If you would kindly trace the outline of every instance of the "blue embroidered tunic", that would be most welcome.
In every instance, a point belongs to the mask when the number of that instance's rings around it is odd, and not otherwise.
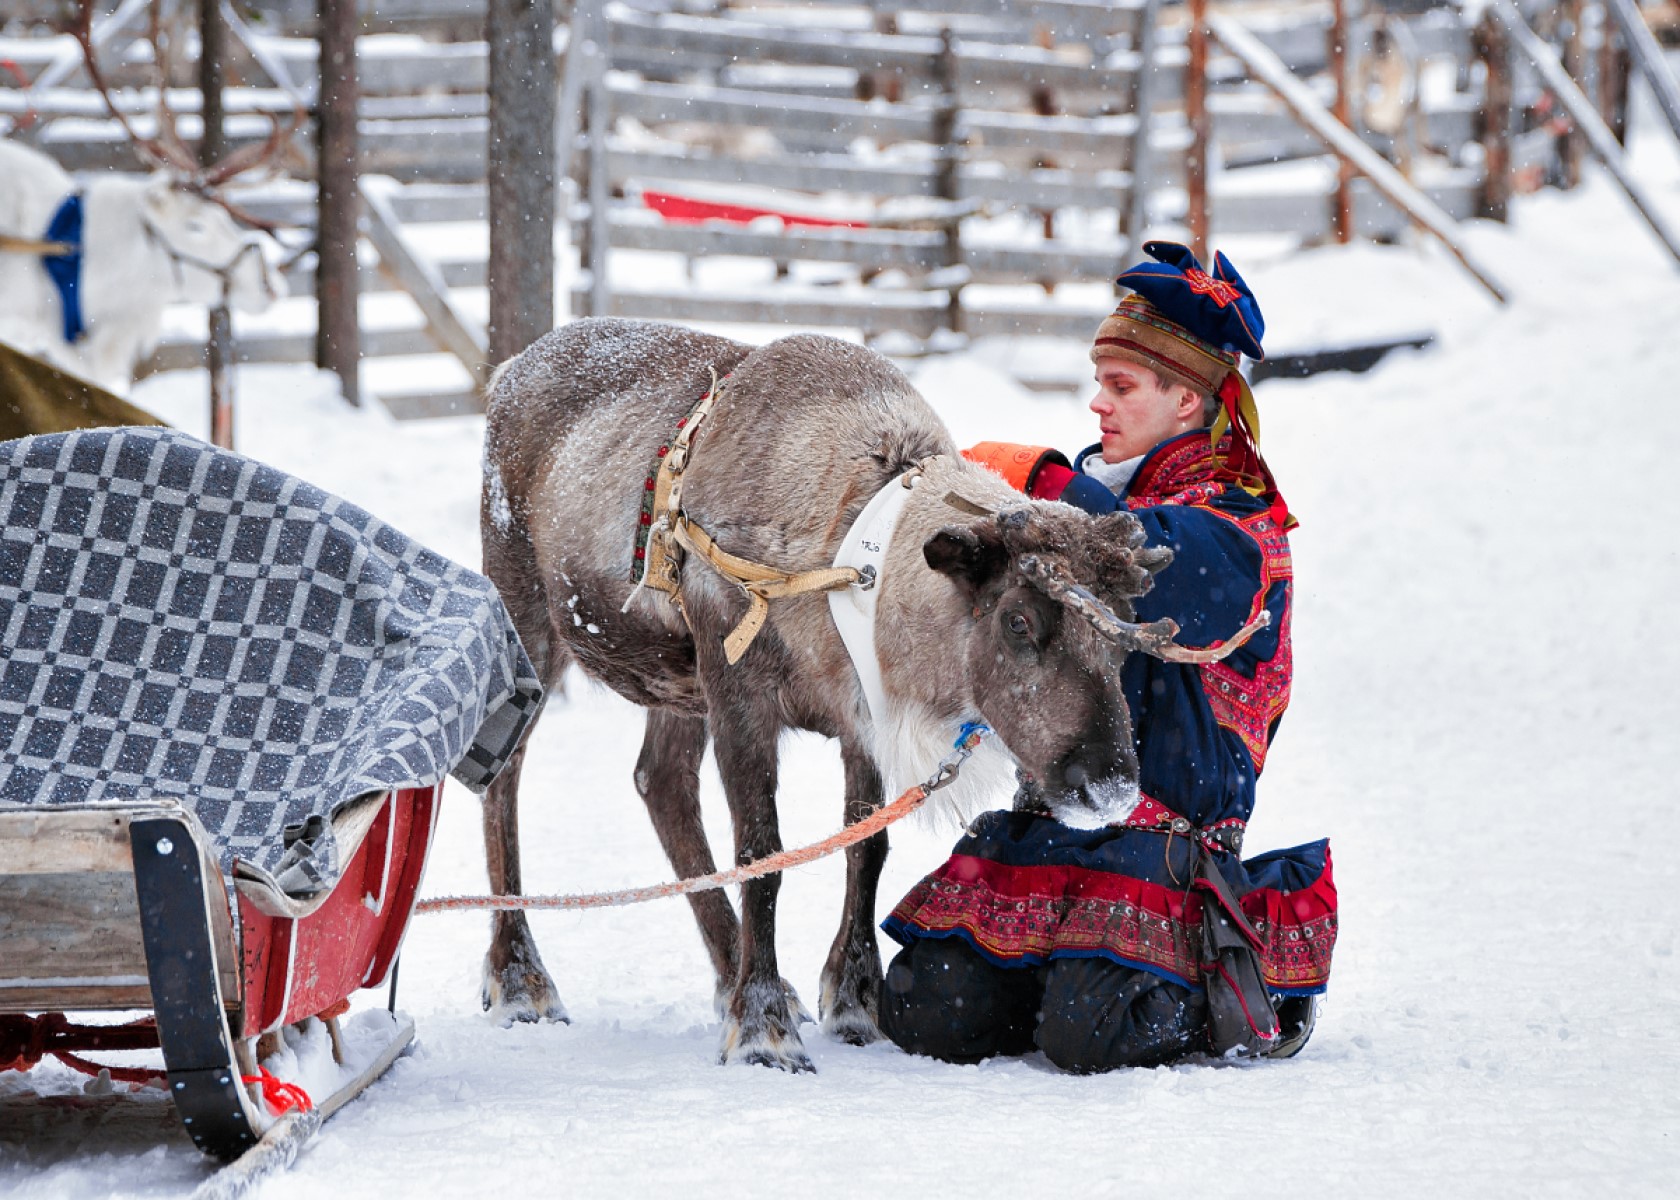
[[[1163,835],[1159,825],[1182,816],[1214,855],[1259,935],[1266,983],[1276,993],[1307,994],[1325,989],[1336,932],[1336,899],[1327,840],[1240,861],[1241,834],[1254,806],[1256,781],[1289,699],[1292,568],[1287,536],[1267,502],[1246,492],[1221,471],[1206,431],[1193,431],[1157,445],[1117,497],[1083,473],[1062,497],[1096,512],[1127,507],[1141,522],[1150,544],[1171,547],[1175,558],[1134,606],[1140,622],[1169,617],[1180,625],[1179,643],[1200,648],[1223,643],[1265,609],[1271,622],[1228,658],[1213,664],[1175,664],[1134,652],[1122,667],[1123,690],[1132,715],[1142,800],[1124,826],[1078,831],[1037,813],[997,811],[979,816],[944,865],[910,891],[882,927],[901,944],[923,937],[961,937],[998,965],[1027,967],[1060,957],[1101,956],[1194,987],[1200,984],[1201,899],[1190,887],[1197,849],[1189,837]],[[1080,456],[1081,465],[1101,459],[1094,447]]]

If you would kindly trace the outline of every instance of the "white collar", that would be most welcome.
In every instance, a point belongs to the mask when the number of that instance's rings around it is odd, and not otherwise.
[[[827,593],[831,613],[863,689],[875,730],[884,731],[887,727],[887,704],[875,641],[875,620],[887,553],[900,516],[921,473],[914,470],[892,480],[874,495],[843,538],[833,565],[838,568],[856,568],[864,577],[859,583]]]
[[[1133,478],[1147,454],[1141,454],[1118,463],[1109,464],[1101,456],[1098,450],[1083,456],[1078,465],[1080,472],[1092,477],[1118,495],[1122,494]]]

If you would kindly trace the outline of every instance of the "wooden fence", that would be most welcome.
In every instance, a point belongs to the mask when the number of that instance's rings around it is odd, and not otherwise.
[[[562,74],[562,152],[575,183],[570,209],[580,268],[571,310],[687,320],[828,326],[924,339],[1031,332],[1085,335],[1104,302],[1063,300],[1064,285],[1107,281],[1143,236],[1276,234],[1311,244],[1334,237],[1340,207],[1358,236],[1394,238],[1409,218],[1365,183],[1347,179],[1313,136],[1215,44],[1205,63],[1205,211],[1189,168],[1199,115],[1186,107],[1191,25],[1181,0],[816,0],[575,2],[579,16],[553,39]],[[388,402],[413,416],[474,404],[482,238],[442,239],[426,226],[483,220],[486,114],[482,0],[366,1],[358,57],[362,169],[403,186],[370,185],[378,200],[361,280],[371,300],[406,290],[417,309],[366,329],[363,352],[373,361],[433,351],[461,360],[457,380]],[[1367,5],[1340,27],[1345,43],[1364,50],[1340,62],[1332,52],[1336,3],[1223,4],[1328,105],[1342,92],[1356,98],[1347,121],[1454,218],[1502,214],[1511,189],[1569,180],[1569,137],[1549,118],[1540,81],[1451,8],[1420,0]],[[57,70],[63,85],[42,92],[0,87],[0,121],[33,116],[31,136],[69,168],[136,167],[131,150],[72,68],[67,38],[12,38],[0,52],[28,80]],[[315,0],[256,0],[262,15],[229,79],[227,134],[232,145],[264,136],[274,114],[316,94]],[[706,269],[662,287],[637,282],[650,253],[698,263],[745,258],[772,264],[747,288]],[[1600,51],[1579,17],[1550,31],[1554,42],[1578,45],[1577,72],[1614,109],[1613,38]],[[249,199],[263,214],[311,225],[310,146],[299,138],[291,165],[300,182]],[[240,341],[246,361],[309,361],[314,336],[251,325]],[[653,206],[674,197],[692,214],[759,208],[828,223],[667,219]],[[118,86],[137,84],[149,68],[143,42],[130,42],[108,60]],[[172,102],[187,137],[195,135],[191,63],[178,63]],[[196,365],[202,347],[185,337],[162,345],[150,369]],[[295,294],[308,296],[312,283],[306,258],[290,272]],[[119,95],[143,123],[152,98],[133,90]]]

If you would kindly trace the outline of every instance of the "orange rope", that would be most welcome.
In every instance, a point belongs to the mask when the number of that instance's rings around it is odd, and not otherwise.
[[[927,784],[918,784],[905,791],[898,799],[826,839],[798,849],[782,851],[757,861],[703,876],[649,886],[609,892],[552,896],[453,896],[428,899],[416,904],[415,913],[479,909],[510,910],[568,910],[629,905],[649,900],[721,888],[805,864],[863,840],[913,812],[925,801],[931,789]]]

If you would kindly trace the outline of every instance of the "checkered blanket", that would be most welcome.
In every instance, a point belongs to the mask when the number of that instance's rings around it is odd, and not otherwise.
[[[225,870],[235,857],[265,870],[291,895],[306,896],[330,887],[342,868],[331,830],[332,814],[358,797],[390,788],[433,785],[449,774],[481,792],[506,763],[540,703],[540,687],[493,586],[483,577],[429,551],[363,510],[279,471],[169,430],[128,428],[42,436],[0,444],[0,803],[50,805],[148,798],[176,798],[192,809],[216,843]]]

